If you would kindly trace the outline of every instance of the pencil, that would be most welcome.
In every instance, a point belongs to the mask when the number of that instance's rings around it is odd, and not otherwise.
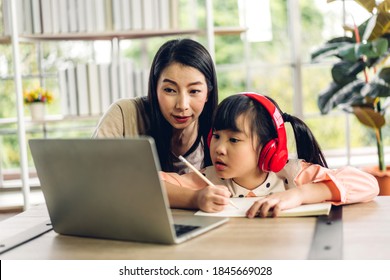
[[[189,162],[182,156],[180,155],[178,158],[183,162],[193,171],[202,179],[209,185],[214,186],[215,186],[210,180],[201,173]],[[229,200],[229,203],[234,207],[237,209],[240,209],[232,202],[234,201]]]

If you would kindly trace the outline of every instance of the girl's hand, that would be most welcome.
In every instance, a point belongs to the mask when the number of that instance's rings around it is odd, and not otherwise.
[[[281,192],[272,194],[257,201],[249,208],[246,214],[248,218],[252,218],[256,216],[267,217],[270,211],[273,210],[272,217],[277,217],[281,210],[293,208],[301,205],[306,204],[317,203],[325,201],[333,201],[334,198],[330,189],[325,183],[310,183],[312,184],[307,184],[297,187]]]
[[[198,191],[197,198],[197,203],[199,209],[205,212],[218,212],[223,210],[225,206],[229,203],[229,200],[231,195],[227,188],[227,187],[219,185],[220,186],[208,186]]]
[[[248,210],[246,214],[248,218],[254,218],[255,216],[266,217],[272,212],[272,217],[277,217],[281,210],[293,208],[298,206],[303,203],[303,194],[301,188],[294,188],[281,192],[272,194],[260,199],[253,204]]]

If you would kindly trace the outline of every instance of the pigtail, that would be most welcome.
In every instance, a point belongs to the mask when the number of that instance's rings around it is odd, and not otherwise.
[[[318,164],[324,167],[328,167],[326,160],[317,141],[314,136],[310,129],[303,121],[296,117],[283,113],[283,120],[286,122],[290,122],[294,132],[295,139],[298,158],[314,164]]]

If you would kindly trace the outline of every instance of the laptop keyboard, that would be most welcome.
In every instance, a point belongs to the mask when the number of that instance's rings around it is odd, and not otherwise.
[[[184,225],[178,224],[174,224],[174,227],[176,232],[176,236],[179,237],[179,236],[191,231],[197,228],[199,228],[199,226]]]

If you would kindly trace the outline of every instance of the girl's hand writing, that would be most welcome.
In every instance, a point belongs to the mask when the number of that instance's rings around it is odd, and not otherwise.
[[[217,186],[210,186],[210,185],[198,191],[197,198],[197,203],[199,209],[205,212],[218,212],[223,210],[225,206],[229,203],[229,199],[231,195],[227,188],[227,187],[221,185]]]

